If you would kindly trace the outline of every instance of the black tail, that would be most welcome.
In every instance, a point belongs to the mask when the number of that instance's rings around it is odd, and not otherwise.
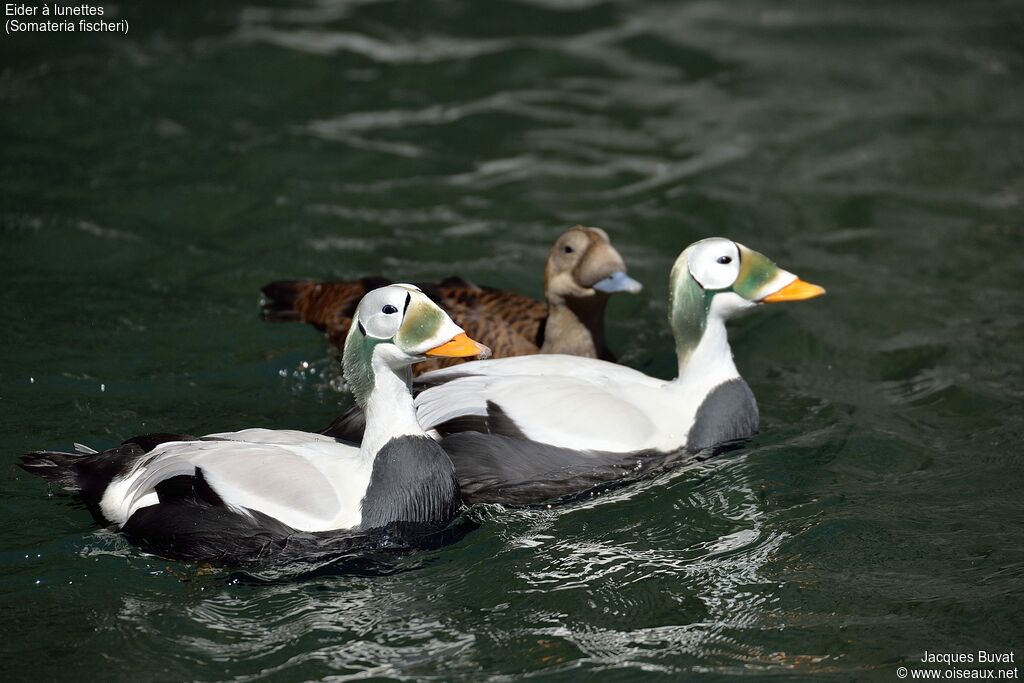
[[[261,288],[263,298],[261,311],[263,319],[272,322],[294,322],[302,320],[297,304],[299,299],[308,288],[317,283],[309,280],[283,280],[269,283]]]
[[[125,476],[140,458],[162,442],[194,440],[193,436],[164,433],[155,433],[133,437],[114,448],[101,452],[93,452],[78,454],[50,451],[39,451],[23,455],[19,467],[29,472],[80,496],[96,519],[102,523],[111,523],[102,516],[100,502],[107,487],[117,477]]]
[[[51,451],[41,451],[24,454],[19,466],[26,471],[40,477],[69,491],[77,492],[81,490],[81,485],[78,479],[78,474],[74,466],[82,456],[74,454]]]

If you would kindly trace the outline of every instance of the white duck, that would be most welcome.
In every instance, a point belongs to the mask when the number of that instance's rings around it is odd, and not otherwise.
[[[825,290],[781,269],[763,255],[729,239],[709,238],[690,245],[678,258],[671,272],[669,320],[677,346],[678,376],[667,381],[606,361],[562,355],[542,355],[473,362],[425,374],[418,379],[415,403],[420,425],[445,437],[442,443],[454,462],[466,501],[532,502],[580,491],[583,486],[617,477],[639,454],[693,452],[753,435],[758,430],[758,407],[751,391],[736,369],[727,337],[726,321],[761,304],[807,299],[823,295]]]
[[[397,284],[371,291],[361,300],[344,348],[344,370],[356,399],[367,415],[367,429],[360,446],[343,443],[322,435],[288,430],[250,429],[208,435],[199,439],[166,434],[135,437],[116,448],[100,453],[80,447],[85,453],[36,452],[23,456],[22,468],[80,494],[98,521],[118,528],[145,550],[166,556],[235,564],[265,557],[304,536],[369,531],[403,523],[444,525],[452,519],[461,505],[452,463],[438,444],[427,436],[416,420],[410,388],[412,365],[429,357],[461,357],[486,353],[487,349],[473,341],[415,286]]]

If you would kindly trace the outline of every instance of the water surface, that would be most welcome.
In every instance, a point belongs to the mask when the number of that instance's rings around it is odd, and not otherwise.
[[[0,355],[0,453],[0,574],[4,662],[16,679],[305,680],[370,676],[451,680],[700,678],[894,679],[896,667],[929,652],[1022,651],[1024,592],[1021,248],[1024,186],[1024,10],[1015,2],[962,2],[469,0],[123,3],[106,7],[131,21],[129,35],[6,36],[2,39],[0,217],[4,277]],[[625,364],[667,378],[676,365],[665,319],[668,269],[683,246],[708,235],[732,236],[830,291],[822,300],[761,310],[732,327],[736,361],[761,403],[762,431],[742,451],[561,509],[471,510],[480,528],[451,546],[376,566],[300,578],[213,573],[142,555],[113,534],[97,532],[86,511],[13,466],[22,451],[82,442],[101,449],[143,431],[208,432],[250,426],[316,429],[352,403],[321,337],[308,327],[263,324],[257,316],[258,288],[270,279],[385,274],[415,280],[454,275],[539,296],[545,251],[561,229],[578,222],[605,227],[646,289],[609,307],[609,341]]]

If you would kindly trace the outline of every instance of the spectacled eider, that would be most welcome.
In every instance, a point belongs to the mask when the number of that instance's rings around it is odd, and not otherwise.
[[[825,293],[821,287],[803,282],[759,253],[725,238],[709,238],[690,245],[678,258],[671,272],[669,322],[676,342],[678,376],[666,381],[614,363],[565,355],[541,355],[472,362],[422,375],[413,386],[417,416],[422,428],[436,431],[455,465],[463,497],[468,502],[536,503],[568,495],[755,434],[760,418],[755,398],[734,364],[725,321],[762,304],[809,299]],[[331,435],[358,434],[363,424],[355,408],[323,431]]]
[[[491,347],[495,357],[561,353],[614,361],[614,356],[604,342],[604,314],[609,294],[619,292],[638,293],[643,287],[626,274],[626,266],[604,230],[577,225],[561,235],[550,250],[545,269],[545,302],[504,290],[477,286],[458,277],[450,277],[438,283],[419,283],[420,287],[466,329],[468,334]],[[351,281],[279,281],[263,286],[263,317],[270,321],[302,321],[325,331],[331,343],[339,349],[343,346],[356,304],[367,290],[390,283],[384,277],[370,277]],[[457,364],[455,359],[439,359],[416,365],[414,374]]]
[[[370,291],[359,303],[344,347],[343,368],[359,406],[366,413],[366,431],[358,446],[318,434],[287,430],[253,429],[212,434],[198,439],[165,434],[136,437],[111,450],[76,454],[45,451],[23,455],[22,468],[81,496],[98,522],[115,527],[145,551],[168,557],[236,565],[256,561],[342,534],[367,534],[397,525],[415,529],[449,524],[462,505],[451,460],[417,423],[410,390],[412,364],[434,357],[463,357],[485,353],[487,348],[471,340],[439,307],[412,285],[396,284]]]

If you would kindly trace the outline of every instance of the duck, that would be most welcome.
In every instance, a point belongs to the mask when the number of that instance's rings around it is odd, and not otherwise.
[[[98,523],[115,528],[144,551],[165,557],[232,565],[264,561],[290,548],[341,534],[358,535],[401,526],[408,529],[443,527],[455,518],[462,505],[452,463],[438,443],[427,435],[417,422],[410,389],[412,365],[430,358],[487,355],[487,348],[471,338],[413,284],[393,284],[369,291],[358,304],[343,348],[343,369],[359,407],[366,413],[366,432],[358,445],[309,432],[258,428],[208,434],[200,438],[174,434],[153,434],[134,437],[102,453],[77,444],[75,453],[39,451],[22,456],[21,468],[80,496]]]
[[[539,354],[566,354],[614,361],[615,357],[605,342],[604,315],[610,294],[622,292],[635,294],[642,291],[642,283],[628,276],[626,265],[605,230],[577,225],[560,235],[551,248],[545,265],[543,302],[513,292],[474,284],[460,277],[452,276],[435,283],[416,283],[422,290],[463,325],[469,335],[490,347],[497,358]],[[386,277],[373,276],[355,280],[341,281],[294,280],[272,282],[262,287],[262,317],[269,322],[305,322],[324,332],[332,346],[341,348],[347,335],[356,303],[370,289],[390,284]],[[415,375],[460,363],[459,359],[433,359],[414,367]]]
[[[732,240],[714,236],[689,245],[676,260],[670,274],[669,322],[675,343],[679,371],[674,379],[664,380],[608,361],[558,354],[475,361],[421,375],[413,387],[419,425],[434,435],[453,461],[465,502],[534,503],[574,495],[593,487],[748,438],[759,430],[759,410],[753,393],[736,368],[726,332],[726,321],[763,305],[812,299],[826,291],[779,267],[766,256]]]

